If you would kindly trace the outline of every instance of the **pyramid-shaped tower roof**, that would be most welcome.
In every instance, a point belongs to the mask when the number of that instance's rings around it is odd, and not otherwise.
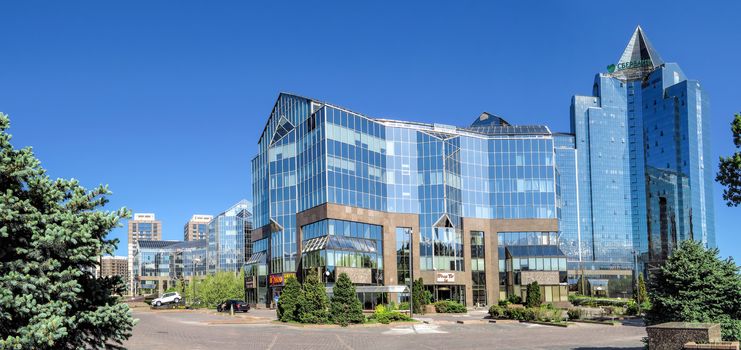
[[[648,39],[641,27],[637,26],[617,64],[609,66],[608,69],[612,74],[620,78],[629,79],[640,79],[664,63],[658,53]]]

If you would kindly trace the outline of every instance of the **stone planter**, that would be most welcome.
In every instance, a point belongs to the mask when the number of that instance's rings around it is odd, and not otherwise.
[[[434,314],[436,313],[436,309],[434,305],[430,304],[424,306],[424,310],[425,314]]]
[[[721,341],[720,324],[714,323],[671,322],[650,326],[646,328],[648,336],[648,345],[649,350],[681,350],[685,348],[685,344],[690,342],[707,344]]]

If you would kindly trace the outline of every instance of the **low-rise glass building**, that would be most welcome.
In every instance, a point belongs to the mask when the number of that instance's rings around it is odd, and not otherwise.
[[[500,298],[498,234],[509,232],[544,232],[557,234],[559,206],[553,135],[546,126],[515,126],[495,115],[483,113],[469,126],[454,126],[371,118],[335,105],[295,95],[281,93],[259,140],[259,153],[253,160],[254,229],[249,239],[267,246],[263,252],[254,250],[247,260],[259,277],[263,259],[267,277],[266,304],[279,294],[286,274],[320,274],[330,289],[338,274],[345,271],[356,284],[367,306],[385,298],[403,300],[398,291],[420,277],[435,299],[453,299],[469,305],[493,303]],[[249,286],[256,290],[260,285],[250,281]]]
[[[250,211],[251,203],[246,200],[241,200],[228,209],[212,218],[208,224],[208,235],[207,239],[208,245],[206,261],[207,263],[207,270],[209,274],[225,271],[239,272],[243,267],[246,256],[251,255],[251,238],[249,234],[252,226],[252,215]]]
[[[183,241],[139,240],[135,246],[133,259],[134,263],[133,278],[135,283],[134,295],[141,294],[161,293],[168,288],[175,286],[176,281],[187,283],[195,277],[204,276],[206,272],[205,258],[207,245],[205,240]]]

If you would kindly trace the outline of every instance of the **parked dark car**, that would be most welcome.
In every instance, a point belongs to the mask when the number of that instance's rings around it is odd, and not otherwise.
[[[217,306],[217,312],[229,312],[232,306],[235,312],[248,312],[250,308],[249,304],[243,301],[235,300],[227,300]]]

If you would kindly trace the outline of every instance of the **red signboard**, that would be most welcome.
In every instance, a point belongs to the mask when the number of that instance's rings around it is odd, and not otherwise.
[[[269,286],[283,286],[285,283],[285,279],[291,276],[295,277],[295,273],[283,273],[281,274],[273,274],[268,276],[268,282]]]

